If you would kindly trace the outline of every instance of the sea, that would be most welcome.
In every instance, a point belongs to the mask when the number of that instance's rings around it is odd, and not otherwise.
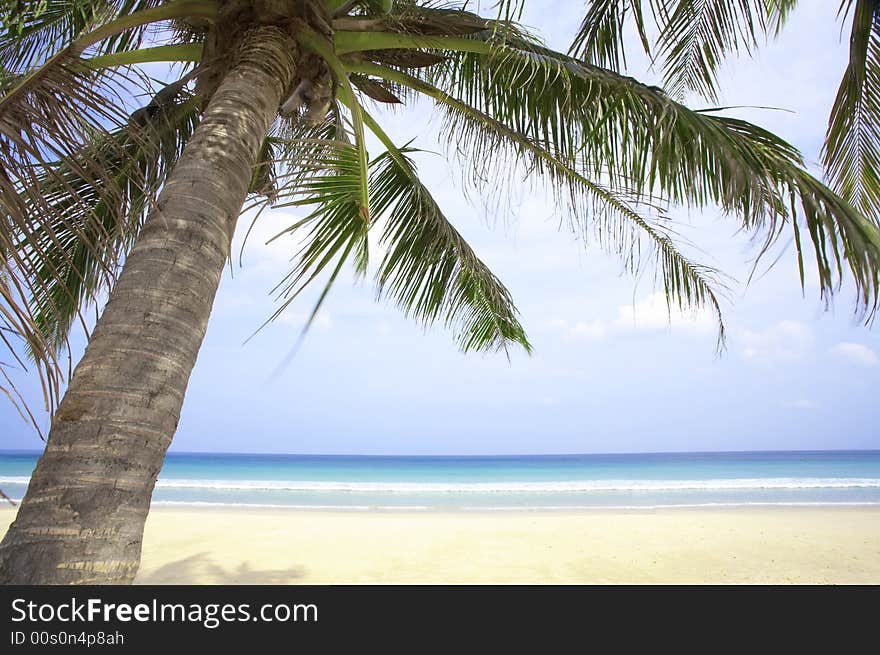
[[[480,511],[607,509],[638,509],[679,507],[796,506],[843,506],[880,505],[880,451],[744,452],[607,454],[514,456],[372,456],[169,453],[153,494],[153,506],[223,506],[351,510],[435,510]],[[13,499],[22,498],[39,453],[0,452],[0,489]]]

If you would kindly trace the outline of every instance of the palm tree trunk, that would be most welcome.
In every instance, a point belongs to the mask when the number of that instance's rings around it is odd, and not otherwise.
[[[236,63],[224,77],[207,106],[203,120],[179,160],[133,248],[53,420],[44,454],[39,460],[18,514],[0,546],[0,582],[9,584],[84,584],[131,583],[139,567],[143,530],[155,482],[178,422],[186,389],[206,328],[236,223],[263,140],[294,75],[297,50],[291,36],[274,27],[255,27],[243,39]]]

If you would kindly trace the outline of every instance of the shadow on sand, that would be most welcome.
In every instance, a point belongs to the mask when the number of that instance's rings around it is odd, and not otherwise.
[[[138,573],[134,584],[292,584],[304,578],[304,570],[301,566],[283,570],[258,570],[251,568],[250,562],[243,562],[235,568],[226,568],[212,560],[208,553],[200,553],[174,562],[168,563],[152,571]]]

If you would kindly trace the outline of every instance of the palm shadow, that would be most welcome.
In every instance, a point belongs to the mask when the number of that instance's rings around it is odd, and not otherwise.
[[[151,572],[138,574],[135,579],[134,584],[153,584],[157,585],[170,584],[252,584],[260,585],[281,584],[290,584],[303,578],[305,574],[302,567],[292,567],[288,569],[266,570],[258,570],[251,568],[250,562],[243,562],[235,568],[226,568],[211,559],[207,551],[166,564]]]

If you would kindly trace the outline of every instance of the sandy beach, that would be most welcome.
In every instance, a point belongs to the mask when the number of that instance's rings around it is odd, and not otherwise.
[[[880,507],[863,508],[671,509],[644,511],[599,510],[572,512],[346,512],[155,507],[146,525],[141,569],[136,582],[144,584],[198,583],[241,584],[471,583],[613,584],[618,583],[816,583],[827,584],[880,583]],[[15,513],[10,507],[0,511],[3,532]]]

